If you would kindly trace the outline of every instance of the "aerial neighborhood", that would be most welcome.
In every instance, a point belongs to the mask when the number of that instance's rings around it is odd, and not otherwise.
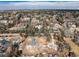
[[[44,10],[32,10],[26,9],[28,10],[8,10],[0,11],[0,57],[13,57],[13,56],[17,57],[21,56],[21,57],[25,56],[26,57],[54,57],[58,56],[56,57],[66,57],[79,56],[79,11],[77,10],[54,10],[50,9]]]

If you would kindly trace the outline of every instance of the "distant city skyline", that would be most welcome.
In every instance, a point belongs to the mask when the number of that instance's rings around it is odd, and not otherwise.
[[[38,1],[40,2],[36,1],[3,1],[1,2],[0,0],[0,10],[6,10],[19,9],[79,9],[79,2],[77,1],[65,1],[67,2],[63,1]]]

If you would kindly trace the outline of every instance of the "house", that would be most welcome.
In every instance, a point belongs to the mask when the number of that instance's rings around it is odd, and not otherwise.
[[[0,23],[2,23],[6,25],[8,25],[8,20],[0,20]]]
[[[9,21],[7,20],[0,20],[0,23],[3,23],[5,24]]]
[[[13,20],[9,20],[8,23],[12,24],[13,22]]]
[[[75,19],[64,19],[64,23],[63,24],[65,28],[70,28],[72,25],[73,23],[75,26]]]
[[[0,16],[0,19],[4,18],[2,17],[4,16]]]

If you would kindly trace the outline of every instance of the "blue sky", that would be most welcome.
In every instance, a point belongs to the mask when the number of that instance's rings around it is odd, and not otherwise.
[[[51,2],[47,1],[42,1],[44,2],[38,1],[40,2],[36,1],[3,1],[5,2],[1,1],[0,2],[0,10],[4,10],[17,9],[79,9],[79,2],[77,1],[72,2],[70,1],[65,2],[63,1],[58,2],[60,1],[51,1],[53,2],[49,1]]]

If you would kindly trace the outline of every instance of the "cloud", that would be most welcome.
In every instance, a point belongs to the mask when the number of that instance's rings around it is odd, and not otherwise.
[[[15,6],[28,6],[26,5],[33,6],[62,6],[64,4],[61,2],[21,2],[17,3],[9,3],[12,4]]]
[[[3,3],[5,2],[1,3],[0,4],[0,9],[24,9],[22,8],[29,9],[59,9],[57,8],[63,9],[63,8],[67,9],[71,9],[71,8],[75,9],[79,9],[79,2],[74,1],[76,2],[62,2],[64,1],[58,2],[43,2],[45,1],[41,2],[37,2],[31,1],[33,2],[7,2]]]

